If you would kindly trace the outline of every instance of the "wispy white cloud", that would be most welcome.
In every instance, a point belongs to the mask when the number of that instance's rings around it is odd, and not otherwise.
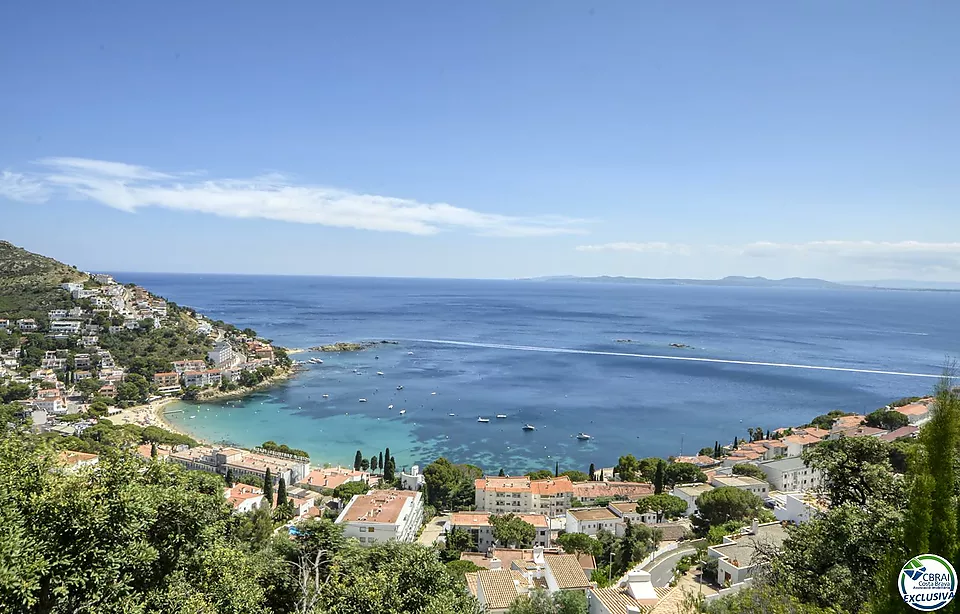
[[[5,170],[0,173],[0,197],[5,197],[9,199],[25,202],[43,202],[49,195],[49,191],[44,183],[26,175]]]
[[[611,243],[588,245],[581,245],[576,247],[576,251],[589,252],[603,252],[607,251],[622,252],[654,253],[672,255],[690,255],[693,251],[691,246],[683,244],[660,242],[615,242]]]
[[[37,160],[41,172],[26,174],[4,171],[0,185],[0,196],[27,202],[41,202],[56,196],[91,201],[128,212],[148,207],[157,207],[237,218],[253,218],[338,227],[428,235],[459,228],[485,236],[524,237],[582,233],[585,221],[561,216],[514,216],[482,212],[445,203],[424,203],[409,199],[355,192],[338,188],[298,183],[278,172],[247,178],[207,178],[203,171],[166,172],[131,164],[81,158],[58,157]]]

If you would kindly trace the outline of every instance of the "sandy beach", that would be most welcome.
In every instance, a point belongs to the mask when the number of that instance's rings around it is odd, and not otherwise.
[[[154,402],[125,409],[118,413],[107,417],[113,424],[134,424],[140,426],[155,426],[189,436],[191,435],[175,427],[163,419],[163,409],[170,404],[181,400],[178,398],[165,398]]]

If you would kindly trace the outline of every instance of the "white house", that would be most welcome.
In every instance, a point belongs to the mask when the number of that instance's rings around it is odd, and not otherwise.
[[[618,585],[604,588],[593,587],[589,588],[589,614],[638,614],[652,611],[665,594],[669,593],[671,589],[657,589],[653,586],[651,576],[649,572],[637,569],[629,572],[626,577],[625,581]]]
[[[66,318],[68,313],[66,309],[57,309],[48,311],[48,319],[51,321],[61,320]]]
[[[464,530],[471,534],[478,551],[483,552],[496,545],[493,535],[493,527],[490,523],[488,513],[461,512],[452,514],[450,521],[445,525],[445,532],[451,532],[457,529]],[[534,526],[536,533],[534,540],[534,546],[550,547],[550,526],[548,518],[544,515],[516,514],[520,519]]]
[[[784,521],[799,524],[806,522],[824,511],[827,506],[811,493],[799,492],[791,492],[783,493],[771,493],[768,500],[774,503],[773,511],[778,521]]]
[[[22,331],[34,331],[38,329],[38,326],[35,320],[30,318],[24,319],[17,320],[17,324],[18,328]]]
[[[336,519],[335,523],[344,526],[344,536],[356,538],[362,545],[388,541],[411,542],[415,539],[424,517],[422,494],[418,492],[395,490],[379,490],[365,495],[354,495],[351,500]]]
[[[59,320],[55,321],[51,321],[49,328],[52,333],[78,334],[80,332],[81,322],[74,320]]]
[[[236,513],[243,513],[248,512],[262,505],[264,499],[264,495],[262,489],[249,485],[241,483],[236,483],[233,487],[225,488],[224,495],[227,501]]]
[[[404,490],[420,490],[425,482],[425,478],[420,472],[419,465],[413,465],[409,473],[403,471],[400,473],[401,487]]]
[[[765,474],[772,490],[783,491],[800,491],[813,490],[819,487],[821,478],[820,472],[807,466],[800,457],[789,457],[787,458],[764,462],[757,465]]]
[[[713,486],[703,483],[695,484],[677,485],[670,494],[683,499],[687,504],[687,509],[684,515],[689,516],[697,512],[696,500],[701,494],[713,490]]]
[[[208,352],[208,357],[215,366],[220,367],[230,364],[235,356],[232,348],[229,343],[222,342],[217,344],[216,344],[214,348]]]
[[[737,585],[752,577],[761,563],[757,558],[758,549],[766,548],[774,551],[780,549],[788,534],[780,522],[761,524],[754,520],[752,526],[741,534],[724,537],[721,544],[708,547],[708,558],[718,560],[718,582],[725,586]]]
[[[753,493],[762,498],[766,496],[769,491],[769,484],[765,481],[753,477],[742,475],[715,475],[711,480],[711,485],[716,488],[728,486],[733,487]]]
[[[566,518],[565,529],[567,533],[581,533],[595,537],[600,530],[605,530],[613,534],[618,534],[618,525],[625,524],[624,520],[610,509],[606,507],[599,508],[571,508],[566,511]],[[636,504],[632,503],[635,510]]]

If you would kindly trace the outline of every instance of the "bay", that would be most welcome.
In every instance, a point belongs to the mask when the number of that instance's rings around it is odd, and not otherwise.
[[[299,348],[338,341],[389,340],[398,342],[355,353],[296,354],[300,361],[316,355],[325,360],[286,383],[237,402],[180,405],[185,411],[170,418],[180,427],[203,438],[251,447],[269,439],[307,450],[316,463],[351,464],[358,448],[367,459],[388,446],[400,465],[425,464],[439,456],[511,473],[560,465],[561,470],[613,465],[621,454],[668,456],[695,453],[703,447],[745,436],[747,427],[771,428],[799,424],[832,409],[866,413],[896,398],[929,392],[936,380],[906,376],[644,358],[622,354],[690,357],[938,375],[960,344],[960,294],[931,292],[599,284],[553,282],[117,273],[117,280],[136,283],[210,317],[253,329],[281,345]],[[588,442],[575,439],[579,431],[593,436]],[[521,430],[529,422],[536,431]]]

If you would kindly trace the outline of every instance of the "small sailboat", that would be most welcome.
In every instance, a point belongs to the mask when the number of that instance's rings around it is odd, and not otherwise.
[[[477,422],[482,423],[489,423],[490,421],[488,418],[478,417]]]
[[[359,402],[363,403],[367,402],[367,399],[365,398],[361,398],[360,397]]]
[[[408,351],[407,355],[413,355],[414,353],[415,352],[409,351]]]
[[[592,439],[592,436],[582,432],[581,432],[575,437],[579,440],[584,441]]]
[[[378,376],[382,376],[385,374],[381,371],[377,371],[376,375],[377,374]]]
[[[395,407],[393,406],[395,405],[391,404],[389,405],[388,406],[388,410],[391,410]]]
[[[498,419],[504,419],[508,417],[504,414],[497,414],[496,417]]]
[[[534,425],[526,424],[521,428],[525,431],[534,431],[535,429]]]
[[[402,415],[406,413],[406,411],[407,410],[403,409],[401,410],[400,410],[399,414]]]

